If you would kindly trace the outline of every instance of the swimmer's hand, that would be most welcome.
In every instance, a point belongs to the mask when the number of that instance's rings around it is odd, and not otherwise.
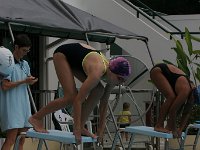
[[[76,132],[76,129],[73,133],[75,137],[75,139],[76,145],[80,145],[82,141],[81,134],[81,130],[77,130]]]

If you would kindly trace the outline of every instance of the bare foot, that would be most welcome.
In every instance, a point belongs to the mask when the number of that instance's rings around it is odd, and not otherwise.
[[[177,130],[178,137],[181,137],[182,135],[182,131],[179,127]]]
[[[85,128],[83,128],[82,133],[81,131],[82,135],[83,135],[97,139],[97,136],[96,135],[91,133]]]
[[[170,131],[172,131],[172,130],[167,124],[165,128],[166,129]]]
[[[73,132],[73,133],[75,137],[76,145],[80,145],[82,141],[80,130],[76,131],[75,129]]]
[[[174,138],[179,138],[178,132],[175,130],[173,131],[172,132]]]
[[[38,132],[44,133],[48,133],[48,131],[47,130],[43,128],[43,125],[41,120],[38,120],[32,117],[29,118],[29,123],[32,125],[34,130]]]
[[[165,128],[161,127],[155,127],[154,130],[160,132],[169,133],[173,133],[171,131]]]

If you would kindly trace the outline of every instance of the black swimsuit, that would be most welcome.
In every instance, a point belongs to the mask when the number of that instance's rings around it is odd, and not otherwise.
[[[188,81],[190,85],[190,81],[189,79],[186,75],[182,74],[179,74],[171,72],[167,65],[168,64],[161,63],[156,65],[151,69],[152,71],[155,67],[159,67],[161,70],[164,76],[165,76],[172,88],[176,95],[175,88],[175,86],[176,82],[179,77],[184,76]]]
[[[65,44],[58,47],[54,52],[54,54],[59,52],[65,55],[68,61],[68,62],[72,68],[75,68],[82,71],[85,75],[85,73],[83,69],[82,64],[83,60],[87,54],[94,51],[95,52],[100,53],[97,51],[93,50],[83,47],[81,44],[77,43],[73,43],[69,44]]]

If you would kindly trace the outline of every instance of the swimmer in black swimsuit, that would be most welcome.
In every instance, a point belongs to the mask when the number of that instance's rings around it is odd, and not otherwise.
[[[73,43],[69,44],[62,45],[55,50],[53,57],[54,64],[57,76],[62,86],[64,93],[64,97],[62,97],[50,102],[49,104],[41,109],[28,120],[33,126],[36,131],[41,132],[47,132],[43,127],[42,120],[45,115],[66,107],[67,104],[72,104],[73,106],[74,127],[73,130],[76,140],[76,144],[81,144],[81,134],[89,136],[93,138],[97,138],[97,136],[89,132],[84,126],[87,119],[90,114],[99,101],[100,99],[100,117],[98,131],[97,133],[98,137],[98,142],[102,142],[105,125],[106,115],[107,113],[108,99],[112,90],[114,86],[118,85],[124,82],[131,73],[131,67],[127,59],[123,57],[118,57],[108,60],[102,53],[98,52],[92,47],[88,45],[80,43]],[[77,94],[75,81],[74,76],[82,82],[80,89]],[[101,81],[102,79],[106,84],[105,88]]]
[[[151,79],[159,91],[164,95],[166,99],[164,103],[162,105],[160,109],[160,112],[158,120],[155,126],[155,130],[157,131],[164,132],[168,132],[166,133],[172,132],[175,138],[181,135],[182,131],[185,127],[189,118],[192,107],[194,103],[194,100],[192,92],[195,87],[194,85],[185,74],[182,70],[173,65],[161,63],[154,66],[151,70],[150,75]],[[176,113],[183,107],[181,106],[185,107],[183,112],[181,121],[180,126],[177,130],[176,126],[176,118],[178,114]],[[165,128],[164,126],[164,122],[167,116],[168,116],[167,124]]]
[[[167,64],[161,63],[156,65],[150,70],[152,70],[157,67],[159,67],[161,69],[162,73],[168,81],[172,88],[175,94],[176,94],[175,87],[176,82],[179,77],[183,76],[190,82],[188,77],[183,73],[180,74],[173,72],[169,69]]]

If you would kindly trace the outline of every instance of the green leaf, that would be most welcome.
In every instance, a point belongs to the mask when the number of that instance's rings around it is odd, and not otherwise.
[[[185,40],[187,44],[189,54],[191,57],[193,50],[193,45],[192,47],[191,37],[188,29],[186,27],[185,30]]]
[[[197,68],[197,73],[196,71],[195,76],[200,82],[200,68]]]
[[[174,41],[176,44],[176,40],[173,36],[172,34],[171,37]]]
[[[180,68],[186,75],[190,76],[190,72],[187,65],[182,64],[180,60],[177,59],[178,68]]]
[[[200,38],[199,38],[195,36],[191,35],[191,39],[195,41],[200,42]]]
[[[178,40],[176,40],[176,46],[180,51],[184,51],[183,48],[183,47],[180,41]]]
[[[200,56],[200,50],[193,50],[193,54],[199,54]]]
[[[177,47],[173,49],[175,50],[177,54],[177,58],[182,64],[186,66],[187,64],[187,59],[188,59],[186,54],[185,53],[181,44],[179,40],[177,40],[176,43]]]
[[[178,51],[176,47],[172,47],[174,48],[170,48],[173,49],[176,53],[177,55],[178,53]]]
[[[200,67],[200,64],[198,63],[193,63],[197,66]],[[197,69],[198,69],[198,68],[197,67]]]

